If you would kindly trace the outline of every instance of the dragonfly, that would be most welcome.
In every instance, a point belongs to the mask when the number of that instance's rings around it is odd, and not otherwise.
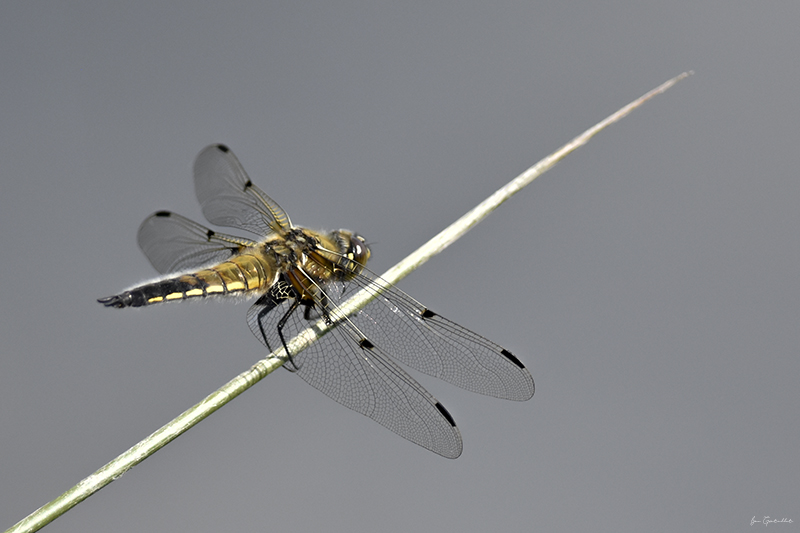
[[[508,350],[437,314],[365,267],[372,251],[364,237],[350,230],[317,231],[293,225],[287,213],[251,181],[240,162],[227,146],[214,143],[201,151],[193,166],[195,192],[205,218],[214,226],[232,227],[257,236],[253,239],[220,233],[170,211],[159,211],[146,218],[139,228],[137,240],[142,251],[161,277],[97,301],[110,308],[143,307],[167,302],[216,297],[257,298],[247,312],[248,327],[270,352],[284,348],[284,367],[332,399],[368,417],[401,436],[446,458],[458,458],[462,452],[462,437],[450,412],[397,362],[470,391],[503,399],[525,401],[534,396],[534,380],[521,361]],[[288,349],[292,338],[320,321],[331,328],[316,342],[297,354]],[[359,311],[345,311],[344,302],[358,291],[366,291],[373,299]]]

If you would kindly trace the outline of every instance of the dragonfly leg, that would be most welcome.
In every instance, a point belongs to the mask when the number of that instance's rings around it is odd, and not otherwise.
[[[301,303],[296,292],[288,282],[282,276],[270,289],[267,293],[260,297],[254,306],[260,308],[257,313],[255,320],[258,326],[258,334],[254,331],[263,341],[270,351],[274,351],[278,346],[272,346],[269,340],[270,337],[265,329],[265,317],[285,300],[292,299],[292,303],[288,309],[277,323],[276,327],[281,343],[286,351],[288,360],[292,365],[285,368],[291,371],[295,371],[299,368],[293,359],[292,355],[288,348],[283,331],[288,319]]]
[[[277,331],[288,358],[288,361],[291,365],[291,367],[286,366],[287,369],[293,372],[299,369],[299,367],[295,362],[284,338],[283,329],[290,316],[296,311],[300,304],[300,300],[295,298],[287,311],[279,321],[277,325]]]

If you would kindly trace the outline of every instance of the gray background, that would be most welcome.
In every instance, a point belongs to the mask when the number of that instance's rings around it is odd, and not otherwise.
[[[436,380],[419,378],[453,413],[465,438],[464,456],[454,462],[440,458],[331,401],[283,369],[50,526],[47,531],[718,531],[750,530],[751,517],[792,518],[795,524],[770,527],[796,532],[800,523],[798,261],[800,254],[798,2],[467,2],[370,2],[170,2],[50,2],[7,5],[0,20],[0,166],[0,339],[0,526],[11,526],[255,362],[264,352],[245,324],[246,305],[222,302],[122,311],[104,309],[94,301],[154,275],[135,243],[136,227],[152,210],[170,209],[200,220],[189,171],[195,155],[209,142],[229,143],[253,178],[303,226],[357,229],[375,243],[373,269],[382,272],[518,173],[622,105],[686,69],[697,74],[606,131],[490,216],[488,220],[405,280],[400,286],[432,308],[504,345],[529,365],[538,386],[534,400],[518,404],[474,395]]]

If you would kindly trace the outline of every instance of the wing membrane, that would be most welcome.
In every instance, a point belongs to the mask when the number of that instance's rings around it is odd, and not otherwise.
[[[256,245],[254,241],[215,232],[184,217],[168,211],[160,211],[148,217],[139,228],[137,239],[140,247],[155,269],[161,274],[196,268],[227,259],[245,247]]]
[[[206,219],[214,225],[244,229],[262,238],[273,232],[282,233],[291,228],[291,222],[285,211],[273,200],[251,182],[246,172],[232,151],[224,145],[218,144],[205,147],[197,157],[194,166],[194,175],[196,194]]]
[[[443,406],[418,383],[381,351],[379,347],[359,342],[364,338],[353,325],[345,321],[303,352],[292,357],[298,366],[296,374],[329,397],[355,411],[365,415],[401,436],[442,456],[455,459],[461,454],[462,444],[460,432]],[[248,322],[254,334],[272,351],[281,345],[277,332],[277,323],[285,313],[289,305],[287,300],[265,315],[259,325],[259,317],[265,306],[263,297],[248,310]],[[297,309],[285,325],[284,334],[287,341],[310,325],[302,316],[303,312]]]
[[[398,288],[390,285],[351,319],[368,338],[397,360],[421,372],[433,376],[470,391],[499,398],[520,401],[528,400],[534,395],[534,382],[529,372],[515,356],[495,343],[429,310]],[[346,284],[333,284],[327,292],[336,301],[342,301],[362,288],[374,293],[373,280],[379,277],[364,267],[362,273]]]
[[[415,369],[470,391],[505,399],[525,401],[534,395],[534,384],[530,373],[516,357],[498,345],[451,321],[432,312],[396,287],[390,286],[377,294],[373,285],[378,276],[364,268],[361,274],[346,282],[329,282],[322,287],[315,309],[322,310],[338,325],[304,352],[292,355],[298,366],[297,374],[310,384],[338,402],[369,417],[409,440],[446,457],[457,457],[461,452],[461,438],[457,428],[439,402],[391,359],[398,360]],[[265,295],[248,310],[248,323],[253,332],[271,351],[281,346],[277,325],[289,308],[290,297],[281,303],[269,302]],[[377,296],[361,311],[347,318],[337,305],[361,288],[371,292]],[[284,337],[287,341],[321,317],[319,312],[311,313],[311,321],[303,319],[303,313],[297,309],[289,318],[284,329]]]

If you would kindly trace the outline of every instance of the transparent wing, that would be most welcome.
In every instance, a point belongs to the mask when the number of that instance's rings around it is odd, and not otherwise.
[[[379,348],[368,341],[349,322],[343,322],[309,348],[292,357],[299,368],[295,372],[308,383],[339,403],[372,419],[401,436],[444,457],[457,458],[462,452],[461,435],[452,418],[441,404]],[[289,307],[289,301],[285,300],[272,310],[265,295],[248,310],[248,322],[252,331],[271,351],[281,345],[276,326]],[[296,309],[285,325],[284,334],[287,341],[310,325],[303,317],[303,309]]]
[[[216,225],[243,229],[262,237],[274,232],[281,234],[291,228],[291,222],[287,214],[278,204],[252,183],[236,156],[225,145],[217,144],[208,146],[199,153],[194,164],[194,176],[196,193],[204,215],[209,222]]]
[[[168,211],[159,211],[148,217],[139,228],[137,239],[139,246],[156,270],[161,274],[196,268],[227,259],[245,247],[257,245],[254,241],[215,232],[184,217]]]
[[[433,312],[396,287],[390,285],[360,312],[350,318],[368,338],[395,359],[421,372],[433,376],[470,391],[504,399],[522,401],[530,399],[534,393],[534,383],[531,374],[513,354],[493,342]],[[329,297],[338,302],[348,298],[361,288],[374,293],[373,280],[379,277],[364,267],[362,273],[346,284],[332,284],[327,290]]]

